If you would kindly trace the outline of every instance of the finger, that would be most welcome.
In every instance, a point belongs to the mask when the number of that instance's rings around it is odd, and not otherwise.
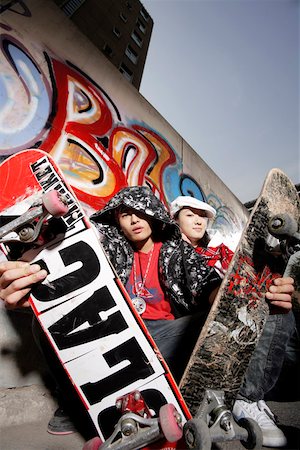
[[[6,289],[7,292],[10,293],[29,287],[33,284],[34,284],[41,281],[46,278],[48,272],[44,269],[36,271],[30,275],[25,276],[13,280]]]
[[[271,310],[271,311],[276,312],[274,311],[281,313],[287,313],[292,309],[292,305],[290,302],[280,301],[274,301],[270,304]]]
[[[291,277],[281,277],[279,278],[275,278],[273,281],[274,285],[278,286],[289,285],[293,285],[294,283],[294,279]]]
[[[274,292],[268,291],[266,294],[266,298],[271,301],[280,301],[291,302],[291,296],[289,292]]]
[[[28,293],[29,295],[31,289],[30,288],[26,288],[13,293],[6,297],[4,301],[5,307],[10,310],[18,308],[27,307],[30,305],[28,299]]]
[[[30,290],[32,285],[45,279],[47,275],[47,271],[43,269],[38,272],[26,277],[19,278],[10,283],[5,289],[0,289],[0,297],[5,303],[8,307],[12,307],[16,308],[18,303],[23,299],[24,295],[27,295]]]
[[[291,284],[284,284],[279,286],[271,285],[268,291],[274,294],[288,293],[291,294],[293,293],[295,289],[293,285]]]
[[[4,261],[0,263],[0,274],[1,274],[6,271],[9,270],[17,268],[27,267],[29,264],[28,262],[20,261]]]
[[[15,266],[3,272],[0,278],[0,286],[2,289],[6,289],[10,284],[16,280],[29,276],[33,274],[37,274],[41,269],[39,265],[35,264],[31,265],[27,263],[24,265],[19,266],[21,267]]]

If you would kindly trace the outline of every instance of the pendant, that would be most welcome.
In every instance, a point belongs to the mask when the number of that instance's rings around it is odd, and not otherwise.
[[[146,303],[144,299],[140,297],[135,297],[131,299],[131,300],[135,309],[138,313],[140,315],[144,313],[146,309]]]

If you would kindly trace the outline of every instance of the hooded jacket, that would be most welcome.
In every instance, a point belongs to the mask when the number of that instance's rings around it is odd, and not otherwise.
[[[118,192],[106,205],[102,210],[92,215],[91,220],[100,233],[100,239],[103,247],[123,284],[125,285],[130,275],[133,264],[134,250],[130,243],[123,235],[117,224],[115,216],[116,210],[123,205],[142,213],[146,218],[151,219],[151,223],[154,240],[162,242],[159,258],[159,276],[162,287],[171,304],[173,314],[177,317],[188,314],[196,310],[207,311],[209,307],[208,302],[208,297],[212,290],[220,284],[221,280],[215,270],[207,265],[203,257],[195,252],[192,246],[181,239],[180,227],[172,219],[164,206],[148,187],[143,186],[125,187]]]

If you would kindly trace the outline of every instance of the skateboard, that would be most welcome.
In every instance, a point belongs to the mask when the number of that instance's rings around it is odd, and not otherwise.
[[[299,220],[300,210],[297,192],[293,184],[283,172],[277,169],[272,169],[267,176],[259,196],[250,216],[228,269],[179,385],[182,394],[193,416],[184,426],[185,438],[189,448],[210,448],[211,443],[231,439],[243,439],[240,426],[247,429],[257,447],[262,444],[260,430],[254,421],[243,419],[241,423],[236,423],[233,419],[231,411],[235,399],[243,380],[249,362],[262,332],[269,313],[269,308],[265,295],[273,279],[283,273],[285,263],[282,257],[275,257],[270,250],[275,248],[279,243],[278,238],[282,241],[281,246],[290,249],[290,254],[285,250],[287,267],[285,275],[294,275],[297,266],[299,282]],[[291,248],[296,249],[292,256]]]
[[[85,407],[99,435],[97,447],[115,449],[158,448],[176,448],[176,442],[182,437],[184,424],[191,416],[170,372],[105,254],[99,242],[97,232],[89,221],[77,199],[50,155],[40,150],[29,149],[11,156],[0,165],[0,245],[9,260],[20,258],[31,263],[36,262],[48,272],[46,280],[32,287],[29,299],[32,309]]]

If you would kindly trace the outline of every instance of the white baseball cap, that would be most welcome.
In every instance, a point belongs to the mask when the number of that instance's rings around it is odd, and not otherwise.
[[[176,199],[171,202],[170,207],[170,213],[172,217],[184,207],[188,207],[202,210],[206,212],[206,216],[210,219],[214,218],[216,215],[216,210],[211,206],[209,204],[190,196],[178,196]]]

